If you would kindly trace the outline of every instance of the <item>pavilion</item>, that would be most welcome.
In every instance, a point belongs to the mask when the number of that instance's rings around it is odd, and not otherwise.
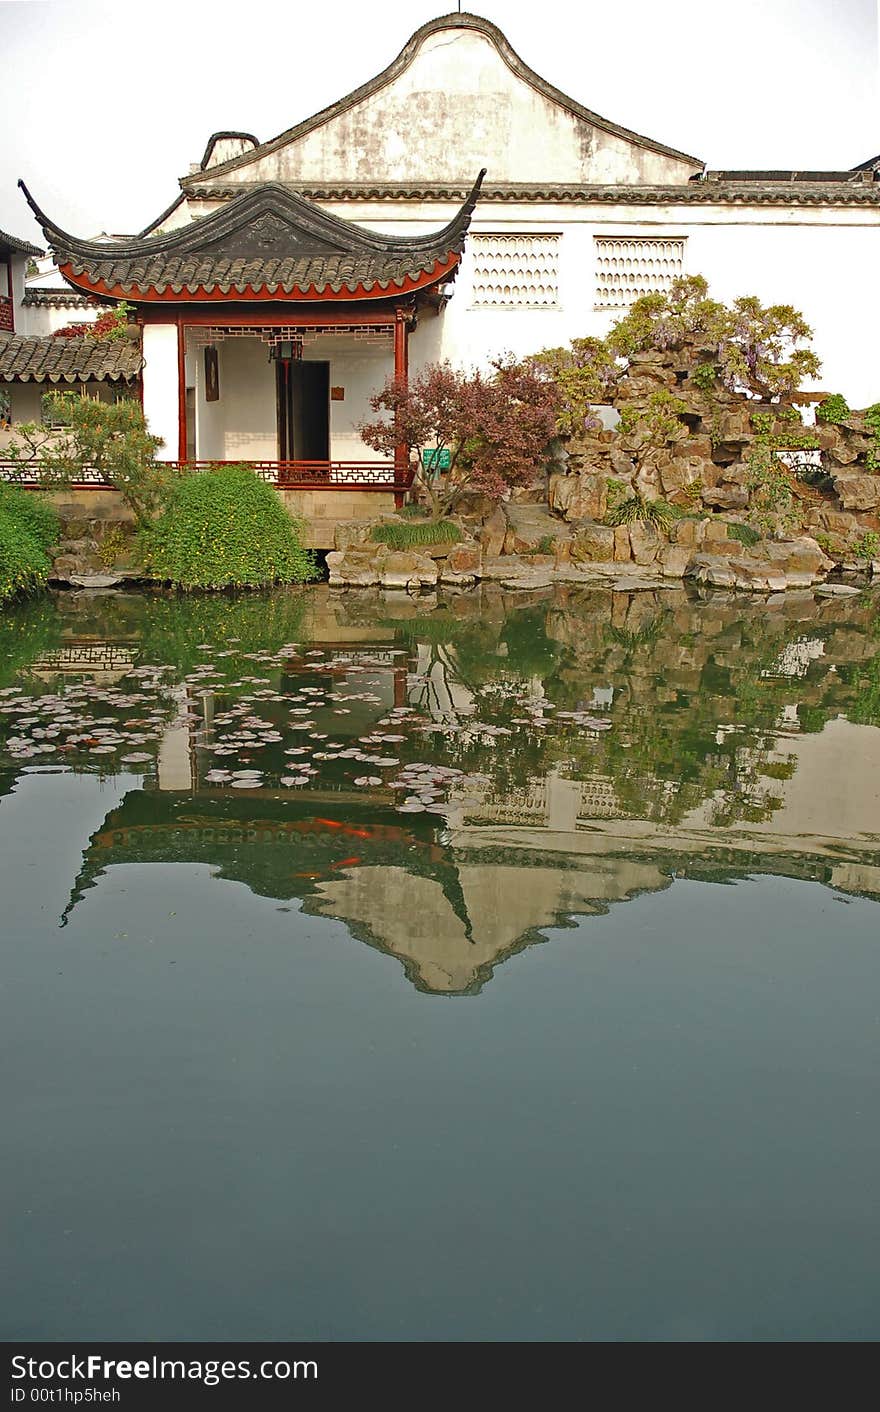
[[[369,395],[390,376],[407,378],[409,340],[421,321],[439,315],[458,269],[483,177],[482,171],[456,215],[440,230],[421,236],[384,235],[332,214],[277,183],[262,184],[188,226],[111,242],[82,240],[59,228],[20,183],[66,281],[89,297],[130,304],[142,329],[144,410],[152,431],[164,439],[163,460],[191,463],[251,462],[270,481],[286,486],[343,483],[348,487],[404,487],[408,471],[407,450],[400,448],[394,462],[365,460],[357,426],[369,412]]]

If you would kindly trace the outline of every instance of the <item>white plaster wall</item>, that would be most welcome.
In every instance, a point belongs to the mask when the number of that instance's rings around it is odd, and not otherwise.
[[[331,339],[322,341],[326,351],[320,355],[330,359],[330,385],[344,387],[344,401],[331,403],[331,458],[335,460],[383,460],[381,456],[365,445],[357,430],[359,424],[373,415],[368,407],[370,395],[382,387],[386,379],[393,371],[393,346],[390,339],[387,344],[367,345],[357,352],[347,351],[334,352]]]
[[[22,308],[27,262],[27,257],[17,254],[12,254],[11,262],[13,318],[14,328],[17,333],[25,332],[25,322],[23,317],[28,312]],[[6,296],[6,272],[3,268],[3,284],[0,291]]]
[[[473,309],[468,249],[453,287],[453,296],[440,318],[424,316],[410,343],[411,369],[443,356],[462,366],[485,365],[492,355],[506,351],[522,354],[566,342],[575,336],[605,333],[620,313],[593,310],[595,281],[594,236],[686,237],[685,272],[707,277],[712,295],[727,301],[741,294],[756,294],[766,303],[792,303],[814,328],[814,346],[825,365],[815,387],[844,392],[852,406],[863,406],[880,399],[880,369],[876,356],[876,330],[880,325],[880,209],[830,206],[771,208],[670,204],[659,207],[528,203],[500,207],[484,201],[478,208],[471,233],[560,233],[560,308],[540,311]],[[386,203],[328,203],[328,209],[377,228],[411,234],[439,229],[454,213],[451,204],[407,203],[393,222]]]
[[[725,300],[754,292],[765,302],[793,303],[815,328],[814,346],[825,364],[815,387],[844,393],[853,407],[865,406],[880,399],[880,369],[876,357],[876,331],[880,324],[880,209],[819,207],[761,208],[676,204],[655,207],[526,203],[500,206],[486,201],[479,206],[472,233],[559,233],[560,306],[548,311],[473,309],[469,253],[466,249],[451,300],[439,317],[425,310],[409,344],[412,371],[442,357],[464,367],[485,366],[493,355],[508,351],[521,355],[587,334],[603,334],[620,314],[593,309],[595,283],[594,240],[596,236],[685,237],[685,272],[706,275],[713,295]],[[277,456],[274,377],[265,346],[253,339],[232,339],[220,344],[220,402],[204,403],[202,356],[195,356],[199,458],[207,459],[273,459]],[[331,456],[335,459],[373,458],[357,434],[357,424],[367,413],[368,398],[392,369],[391,345],[352,347],[341,339],[325,339],[307,348],[306,356],[330,359],[330,384],[345,386],[345,402],[331,404]],[[164,455],[173,460],[177,452],[176,331],[174,326],[146,326],[145,410],[168,443]],[[326,203],[330,210],[374,228],[411,235],[440,228],[454,212],[451,203],[401,203],[393,220],[387,203]]]
[[[268,347],[255,338],[233,338],[217,343],[220,399],[212,404],[204,400],[204,363],[201,349],[193,357],[196,393],[197,457],[204,460],[251,460],[278,458],[274,369],[268,360]],[[305,349],[304,358],[330,362],[330,385],[344,388],[344,400],[330,403],[330,453],[333,460],[379,459],[361,440],[356,427],[367,414],[369,395],[384,383],[386,377],[393,369],[393,347],[390,339],[382,345],[365,344],[352,348],[352,341],[343,336],[322,338]]]
[[[178,397],[177,328],[175,324],[145,324],[143,332],[143,404],[145,417],[151,432],[163,439],[164,445],[157,454],[159,460],[176,460],[178,456]]]
[[[52,334],[58,329],[73,323],[92,323],[98,315],[98,309],[91,307],[29,307],[19,307],[16,311],[16,331],[34,336],[47,336]]]
[[[268,361],[268,348],[257,339],[240,337],[218,342],[219,401],[205,402],[203,349],[199,348],[193,355],[196,396],[196,459],[222,461],[276,459],[277,453],[274,371]]]
[[[45,386],[33,383],[4,383],[3,388],[10,396],[11,424],[41,420],[41,398],[43,393],[49,389]]]
[[[701,165],[658,153],[603,130],[578,117],[513,73],[488,35],[455,26],[454,17],[448,28],[426,37],[408,68],[374,95],[359,102],[304,137],[223,176],[225,181],[424,181],[471,181],[482,166],[487,167],[490,182],[661,183],[687,180]]]

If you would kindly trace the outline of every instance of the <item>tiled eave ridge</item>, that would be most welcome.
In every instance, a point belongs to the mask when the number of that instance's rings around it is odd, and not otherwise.
[[[290,189],[271,182],[240,194],[210,215],[164,233],[105,241],[83,241],[62,230],[40,209],[23,183],[19,183],[54,253],[61,274],[74,288],[107,297],[148,301],[262,299],[349,301],[399,297],[455,277],[483,177],[481,172],[454,218],[441,229],[426,236],[405,237],[381,234],[324,211]]]
[[[664,186],[557,184],[483,184],[481,202],[568,202],[581,204],[646,205],[839,205],[880,205],[880,182],[850,181],[768,183],[708,181]],[[404,184],[342,183],[297,186],[297,190],[311,201],[359,200],[364,201],[442,201],[461,200],[466,188],[455,184]],[[245,185],[206,183],[188,192],[189,201],[234,199],[250,188]]]

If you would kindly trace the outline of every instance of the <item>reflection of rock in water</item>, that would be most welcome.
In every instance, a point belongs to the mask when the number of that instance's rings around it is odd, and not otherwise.
[[[491,975],[494,965],[535,939],[534,932],[563,923],[568,917],[605,911],[605,904],[636,893],[668,886],[670,881],[656,866],[618,858],[591,860],[590,870],[539,866],[461,865],[457,868],[465,916],[458,915],[447,893],[436,880],[411,874],[403,867],[369,867],[352,870],[348,876],[319,884],[320,899],[314,910],[366,928],[376,944],[401,959],[414,983],[427,991],[461,993],[472,990]]]

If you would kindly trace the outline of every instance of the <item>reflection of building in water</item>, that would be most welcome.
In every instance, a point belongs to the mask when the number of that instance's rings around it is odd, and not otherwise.
[[[67,640],[56,649],[44,652],[34,659],[28,669],[30,673],[42,679],[49,679],[58,677],[87,675],[96,685],[112,685],[122,679],[131,669],[137,658],[137,645],[122,642],[91,639]]]
[[[676,826],[610,814],[585,816],[585,790],[597,790],[597,781],[572,781],[554,774],[528,792],[522,818],[462,796],[443,819],[431,813],[403,816],[395,812],[389,792],[342,794],[322,787],[283,797],[279,790],[172,792],[132,791],[92,838],[71,898],[72,908],[108,866],[130,862],[202,862],[261,895],[282,900],[300,899],[306,911],[344,921],[354,936],[398,958],[415,986],[432,993],[460,994],[476,992],[500,962],[538,940],[542,931],[576,916],[593,916],[628,898],[668,887],[674,876],[726,881],[761,872],[818,881],[842,890],[880,898],[880,729],[855,728],[843,720],[831,722],[822,733],[795,739],[799,766],[791,778],[776,781],[782,800],[771,820],[714,828],[709,804]]]
[[[623,817],[626,812],[619,802],[613,780],[606,776],[590,775],[583,779],[571,779],[554,770],[543,776],[532,776],[524,787],[509,789],[502,795],[490,791],[480,795],[453,790],[451,798],[450,823],[526,825],[557,832],[573,831],[581,824],[596,820]]]
[[[607,905],[639,892],[660,890],[671,882],[656,864],[617,858],[594,860],[588,868],[544,861],[539,855],[525,867],[520,859],[505,863],[457,861],[456,870],[461,895],[458,910],[434,879],[413,874],[403,866],[357,868],[319,885],[320,899],[313,908],[326,916],[340,917],[356,930],[365,927],[371,940],[401,960],[410,978],[419,988],[436,993],[466,994],[490,977],[495,966],[524,947],[543,938],[536,934],[542,929],[563,925],[572,916],[607,912]]]
[[[435,721],[450,720],[474,713],[474,692],[462,678],[454,646],[449,643],[430,643],[418,642],[410,675],[407,696],[408,703],[415,708],[426,713]]]
[[[802,636],[784,646],[775,663],[761,672],[762,678],[801,678],[806,676],[810,664],[825,654],[825,645],[822,639]]]

